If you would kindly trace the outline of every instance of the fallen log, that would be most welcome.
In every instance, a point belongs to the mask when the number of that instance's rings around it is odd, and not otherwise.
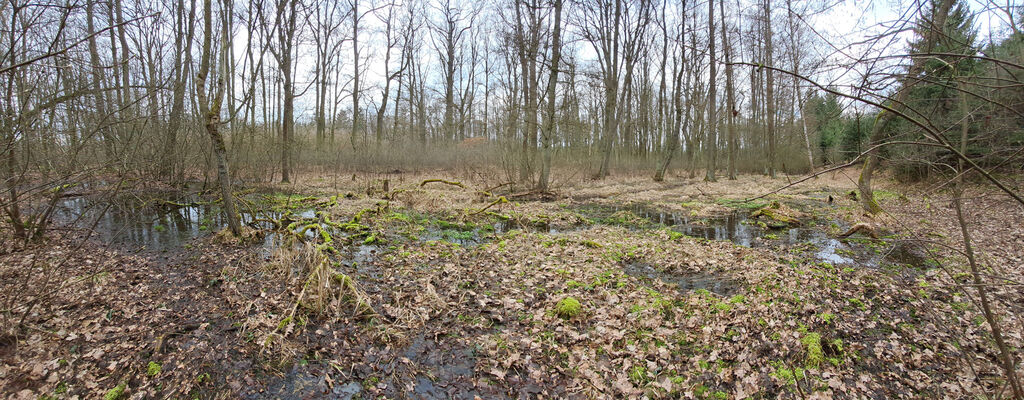
[[[466,186],[462,183],[457,181],[450,181],[442,179],[426,179],[418,186],[423,187],[429,183],[443,183],[448,185],[457,186],[466,190]]]

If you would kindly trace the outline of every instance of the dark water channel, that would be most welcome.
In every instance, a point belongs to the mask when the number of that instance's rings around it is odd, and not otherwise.
[[[691,237],[709,240],[728,241],[744,247],[756,247],[777,245],[790,246],[807,246],[815,259],[837,265],[841,264],[871,266],[877,266],[880,260],[874,252],[859,243],[850,243],[831,237],[825,230],[826,225],[833,224],[841,229],[848,228],[842,221],[814,220],[805,221],[805,226],[777,228],[762,227],[744,211],[735,211],[730,213],[708,217],[693,217],[680,213],[661,210],[642,204],[638,204],[621,207],[613,207],[591,204],[585,204],[576,208],[579,213],[599,223],[621,225],[636,229],[649,229],[653,227],[662,226]]]
[[[636,277],[663,281],[677,286],[680,291],[689,292],[703,289],[723,297],[730,297],[741,292],[742,287],[739,283],[716,274],[701,272],[689,272],[677,273],[662,271],[650,264],[640,261],[625,263],[622,270],[628,275]]]

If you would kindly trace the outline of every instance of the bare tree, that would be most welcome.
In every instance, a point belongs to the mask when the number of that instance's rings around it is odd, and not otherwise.
[[[227,60],[231,55],[231,49],[228,44],[229,27],[222,24],[221,41],[221,48],[217,55],[220,59],[216,66],[218,73],[217,79],[212,88],[213,97],[209,98],[207,94],[206,82],[210,72],[214,67],[212,59],[214,58],[213,40],[214,34],[212,20],[212,7],[211,0],[203,0],[203,19],[204,31],[202,53],[199,69],[196,75],[196,91],[200,112],[203,118],[205,128],[211,140],[217,165],[217,172],[225,218],[233,235],[241,236],[241,227],[238,215],[235,209],[227,158],[227,153],[223,136],[219,128],[225,89],[225,78],[228,73],[228,64]]]
[[[315,95],[314,116],[316,128],[316,137],[318,144],[322,144],[327,138],[327,121],[331,100],[328,95],[329,88],[335,83],[331,79],[343,41],[338,38],[342,22],[341,13],[338,1],[320,1],[312,6],[311,20],[312,29],[310,30],[315,48],[314,91]]]
[[[442,0],[437,6],[441,21],[431,21],[430,26],[433,33],[433,46],[442,65],[442,72],[444,104],[444,112],[441,130],[443,137],[448,140],[454,140],[456,136],[456,125],[454,118],[457,107],[455,103],[455,80],[461,66],[461,48],[466,36],[467,31],[471,29],[476,13],[471,10],[467,12],[453,4],[451,0]]]
[[[395,25],[395,1],[391,0],[390,4],[378,10],[378,17],[383,25],[384,39],[385,45],[383,50],[384,54],[383,69],[385,75],[384,80],[384,85],[381,95],[381,101],[376,114],[375,135],[376,144],[379,149],[383,140],[384,122],[385,114],[387,110],[391,86],[392,81],[399,78],[404,71],[407,64],[405,58],[401,58],[398,68],[392,72],[390,68],[391,55],[394,48],[398,46],[402,38],[396,31],[393,26]]]
[[[718,136],[717,137],[718,124],[716,111],[718,106],[716,96],[717,83],[716,82],[716,62],[715,39],[714,0],[709,0],[708,12],[709,62],[709,78],[708,99],[707,103],[708,109],[708,123],[707,148],[708,152],[707,163],[705,174],[705,181],[716,182],[715,172],[717,160]]]
[[[578,22],[581,36],[596,50],[601,70],[602,83],[604,91],[604,102],[602,114],[601,161],[596,177],[600,180],[608,175],[613,145],[619,134],[619,117],[623,102],[620,96],[628,95],[628,90],[620,90],[620,74],[622,74],[621,87],[626,89],[631,86],[635,64],[644,48],[644,36],[650,17],[651,2],[645,0],[637,1],[597,0],[581,0],[578,4],[580,8]]]
[[[737,179],[736,172],[736,160],[738,148],[738,143],[735,122],[735,117],[737,113],[735,98],[733,78],[733,69],[731,57],[731,45],[725,18],[724,0],[720,0],[722,47],[725,63],[726,83],[727,105],[726,112],[727,116],[728,158],[728,176],[731,181]]]
[[[282,183],[289,183],[290,179],[292,163],[292,150],[294,138],[294,106],[295,92],[293,82],[293,73],[295,49],[299,15],[298,10],[299,0],[278,0],[275,12],[276,16],[273,24],[268,24],[264,20],[264,28],[269,30],[267,37],[276,37],[276,42],[274,46],[270,46],[269,49],[276,60],[281,74],[282,84],[282,111],[281,134],[282,143],[281,154]]]
[[[776,124],[777,120],[776,109],[777,100],[775,96],[774,72],[771,68],[764,71],[765,75],[765,88],[763,101],[765,105],[765,128],[768,148],[767,159],[767,170],[769,177],[776,178],[777,148],[777,139]],[[772,12],[771,0],[764,0],[763,13],[762,36],[764,43],[764,50],[765,54],[763,64],[768,65],[773,65],[774,61],[773,52],[774,52],[773,37],[773,29],[771,20]]]

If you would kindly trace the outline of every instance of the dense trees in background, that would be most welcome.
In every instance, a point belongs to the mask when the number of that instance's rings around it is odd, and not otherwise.
[[[44,215],[22,212],[15,200],[59,187],[85,171],[160,180],[172,184],[228,173],[222,181],[293,181],[296,171],[428,167],[471,162],[503,165],[507,178],[521,187],[550,188],[552,165],[577,165],[601,179],[617,168],[652,172],[655,180],[664,180],[675,168],[713,181],[720,171],[794,174],[852,160],[865,160],[864,189],[869,188],[871,172],[881,160],[889,160],[903,178],[919,179],[959,157],[945,146],[913,144],[930,140],[958,143],[961,124],[968,132],[967,154],[985,166],[1010,165],[1022,144],[1022,44],[1020,7],[989,10],[1003,18],[987,42],[981,43],[974,16],[964,1],[948,0],[916,3],[895,26],[847,47],[822,32],[825,10],[814,3],[789,0],[728,1],[662,0],[497,0],[489,2],[450,0],[224,0],[198,4],[194,0],[47,2],[12,0],[0,6],[2,110],[4,212],[19,230],[30,230]]]

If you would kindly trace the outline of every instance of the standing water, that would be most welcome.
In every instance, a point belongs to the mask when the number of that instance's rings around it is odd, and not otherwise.
[[[227,225],[220,207],[214,203],[187,201],[172,203],[151,204],[133,200],[114,202],[93,201],[84,197],[76,197],[63,200],[55,211],[53,220],[58,224],[70,225],[79,228],[92,228],[96,238],[112,244],[140,246],[152,250],[166,250],[180,247],[190,240],[222,229]],[[281,218],[282,212],[265,212],[257,215],[249,212],[239,212],[240,218],[243,224],[252,223],[260,218]],[[295,211],[295,218],[315,218],[315,210]]]

